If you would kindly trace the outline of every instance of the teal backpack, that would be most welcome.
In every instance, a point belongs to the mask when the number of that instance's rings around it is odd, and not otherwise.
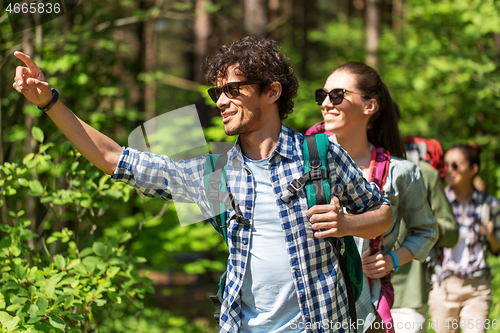
[[[328,181],[327,154],[330,142],[325,134],[306,136],[302,144],[304,159],[304,175],[290,183],[287,188],[287,192],[280,199],[287,204],[300,190],[305,189],[309,207],[316,205],[329,204],[331,200],[330,185]],[[233,195],[227,191],[226,174],[227,155],[210,155],[205,164],[204,173],[204,186],[212,213],[217,226],[227,243],[226,207],[231,206],[239,217],[244,219]],[[345,251],[340,256],[342,243],[339,238],[328,238],[328,240],[337,251],[339,258],[339,265],[346,283],[349,311],[351,318],[351,322],[356,322],[356,315],[355,304],[362,292],[363,278],[361,259],[355,242],[352,236],[343,236]],[[210,296],[216,308],[214,319],[219,320],[223,293],[225,288],[226,272],[220,278],[218,291],[216,296]],[[323,187],[323,191],[314,191]]]

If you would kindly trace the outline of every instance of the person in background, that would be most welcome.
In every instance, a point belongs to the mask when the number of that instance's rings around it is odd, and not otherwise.
[[[433,322],[439,322],[435,331],[439,333],[450,332],[459,332],[461,327],[463,333],[474,332],[485,332],[489,322],[488,316],[492,301],[490,278],[490,269],[486,261],[488,251],[497,256],[500,254],[500,203],[498,199],[488,193],[479,191],[473,186],[473,179],[480,171],[480,148],[472,145],[454,145],[445,155],[445,163],[447,167],[446,178],[448,185],[445,190],[448,200],[452,206],[455,217],[459,225],[459,240],[454,247],[444,249],[443,272],[438,281],[434,282],[433,288],[430,293],[429,302],[430,312]]]
[[[405,139],[406,158],[419,166],[426,186],[428,199],[434,216],[438,222],[439,232],[439,239],[424,264],[414,260],[400,267],[400,270],[392,275],[391,280],[394,289],[395,301],[391,311],[394,321],[396,333],[407,333],[426,332],[426,322],[428,307],[428,301],[430,289],[430,276],[434,266],[439,272],[442,248],[454,246],[458,239],[458,227],[450,205],[445,194],[443,184],[438,170],[422,159],[426,157],[429,148],[425,143],[420,145],[406,144],[406,142],[413,142],[414,140]],[[443,166],[442,170],[444,176],[444,160],[440,144],[437,150],[441,153],[435,158],[439,160],[433,163],[437,166]],[[401,228],[397,243],[401,243],[410,231],[405,228]],[[398,105],[394,103],[398,119],[400,119],[400,111]]]
[[[394,273],[391,278],[395,295],[395,301],[391,311],[394,321],[396,333],[426,332],[427,305],[430,289],[428,266],[433,263],[428,260],[434,260],[439,264],[439,254],[443,247],[451,247],[456,244],[458,237],[458,226],[456,222],[450,205],[446,197],[442,183],[439,177],[439,172],[428,163],[423,160],[418,161],[427,190],[427,194],[432,212],[438,223],[439,229],[439,239],[431,252],[432,256],[428,257],[423,265],[419,260],[413,260],[408,263],[401,266],[399,271]],[[398,239],[398,243],[402,243],[405,237],[409,234],[410,230],[407,229],[403,220],[402,225]]]
[[[323,88],[316,91],[316,103],[321,106],[321,110],[324,120],[324,126],[314,126],[305,134],[312,134],[324,131],[332,133],[329,139],[344,148],[362,171],[365,178],[370,179],[370,163],[373,149],[380,146],[390,152],[390,164],[382,195],[391,202],[391,208],[394,220],[393,227],[383,234],[385,251],[370,256],[369,239],[356,238],[362,258],[364,275],[363,291],[356,305],[358,320],[363,320],[364,327],[358,331],[371,332],[379,331],[373,323],[381,321],[374,307],[374,301],[378,300],[380,293],[380,278],[398,270],[400,266],[416,258],[423,263],[438,237],[437,223],[428,204],[425,185],[419,168],[414,164],[404,159],[405,154],[404,145],[399,133],[396,112],[388,89],[374,69],[361,62],[350,62],[336,68],[327,79]],[[410,232],[403,240],[399,247],[395,249],[403,218],[406,222],[406,227]],[[373,290],[369,285],[368,278],[372,279]],[[377,295],[377,282],[379,286]]]

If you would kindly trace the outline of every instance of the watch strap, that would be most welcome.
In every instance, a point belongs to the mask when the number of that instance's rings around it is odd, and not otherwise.
[[[59,96],[59,92],[56,89],[52,88],[51,87],[52,95],[52,99],[50,103],[46,106],[42,108],[38,107],[38,109],[43,110],[41,111],[47,112],[55,105],[58,100]]]

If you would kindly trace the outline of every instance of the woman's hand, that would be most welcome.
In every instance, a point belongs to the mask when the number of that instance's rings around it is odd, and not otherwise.
[[[38,65],[36,65],[30,57],[22,52],[18,51],[14,52],[14,56],[23,61],[26,67],[20,66],[16,67],[16,74],[14,80],[13,86],[18,92],[23,94],[30,102],[42,108],[48,105],[52,99],[52,92],[50,86],[47,82],[45,77],[42,71]]]
[[[479,226],[479,233],[480,233],[485,236],[489,244],[491,252],[494,254],[496,254],[500,252],[500,241],[496,236],[494,230],[494,225],[493,221],[489,221],[485,223],[484,223]]]
[[[383,255],[379,252],[370,256],[371,250],[369,249],[363,253],[362,257],[362,261],[363,273],[368,277],[373,279],[377,278],[381,278],[385,276],[390,273],[394,266],[391,255],[387,254]]]

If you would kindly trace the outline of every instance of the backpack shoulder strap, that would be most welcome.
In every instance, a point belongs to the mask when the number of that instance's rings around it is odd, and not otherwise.
[[[327,204],[331,202],[330,186],[327,177],[327,154],[330,143],[328,137],[324,134],[320,134],[316,135],[306,136],[303,142],[304,168],[304,173],[310,173],[312,182],[307,183],[305,187],[308,202],[310,207],[316,205]]]
[[[211,211],[217,226],[219,232],[227,243],[226,217],[227,217],[226,209],[227,183],[226,173],[227,161],[227,156],[224,154],[215,154],[213,155],[209,155],[206,160],[204,170],[204,186]]]
[[[285,193],[281,196],[281,200],[285,203],[288,204],[292,198],[300,191],[306,187],[306,193],[309,206],[311,207],[317,204],[322,204],[330,202],[330,189],[328,181],[328,172],[326,167],[327,163],[327,154],[330,143],[327,136],[324,134],[316,134],[318,135],[305,136],[302,145],[304,161],[304,174],[299,178],[293,180],[287,187]],[[321,203],[317,201],[318,194],[315,191],[315,184],[319,184],[318,188],[324,187],[325,189],[324,193],[320,193],[319,195]],[[314,183],[307,185],[308,181],[312,181]]]

